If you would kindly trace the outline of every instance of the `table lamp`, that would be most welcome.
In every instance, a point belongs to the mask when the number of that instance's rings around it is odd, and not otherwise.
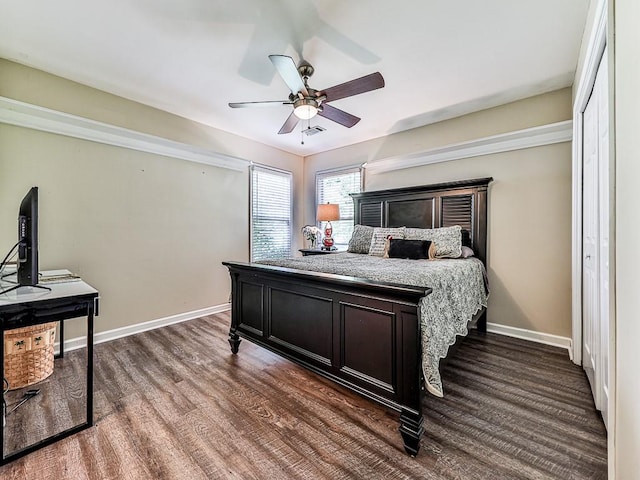
[[[332,237],[332,228],[331,221],[336,221],[340,219],[339,205],[327,203],[328,204],[322,204],[318,206],[317,214],[317,218],[319,222],[325,221],[327,222],[325,226],[323,245],[320,249],[329,250],[334,249],[334,241]]]

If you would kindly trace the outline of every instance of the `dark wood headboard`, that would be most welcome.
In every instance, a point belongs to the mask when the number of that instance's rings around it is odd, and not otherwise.
[[[486,263],[487,247],[487,195],[488,185],[493,179],[489,177],[485,178],[430,185],[363,192],[351,195],[354,201],[355,224],[383,227],[395,227],[404,226],[416,228],[435,228],[459,225],[469,233],[471,245],[477,257]]]

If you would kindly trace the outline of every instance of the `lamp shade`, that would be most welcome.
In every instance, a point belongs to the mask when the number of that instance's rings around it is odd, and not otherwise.
[[[327,203],[318,205],[317,216],[317,221],[336,221],[340,219],[339,205]]]

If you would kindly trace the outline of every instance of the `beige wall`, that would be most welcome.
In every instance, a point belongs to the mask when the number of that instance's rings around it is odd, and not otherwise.
[[[489,305],[488,318],[490,322],[567,337],[571,337],[571,143],[553,145],[448,162],[377,174],[365,173],[365,190],[372,190],[491,176],[495,179],[490,187],[488,224],[489,228],[488,268],[492,292]],[[420,151],[449,144],[570,119],[571,115],[571,89],[558,91],[364,143],[305,158],[305,222],[313,222],[313,188],[315,173],[320,170]]]
[[[640,470],[640,378],[638,372],[640,361],[640,257],[638,253],[638,240],[640,236],[640,214],[638,208],[638,191],[640,183],[640,62],[640,3],[636,0],[616,0],[609,13],[615,24],[615,105],[616,205],[616,350],[616,390],[615,449],[616,478],[622,480],[638,478]]]
[[[15,236],[15,209],[30,184],[41,186],[41,268],[70,267],[101,290],[103,305],[98,332],[227,302],[229,289],[227,275],[220,262],[226,259],[246,260],[248,248],[248,181],[247,174],[11,126],[0,125],[0,226],[0,241],[9,247]],[[366,176],[366,190],[487,176],[495,177],[490,192],[489,231],[489,267],[492,289],[489,321],[497,323],[570,337],[570,149],[567,143]],[[0,60],[0,95],[187,143],[294,171],[294,205],[304,205],[304,209],[294,208],[294,234],[304,223],[313,223],[315,171],[408,153],[570,118],[571,91],[566,89],[364,143],[305,158],[304,166],[296,156],[29,68]],[[552,245],[548,245],[548,232],[554,232]],[[300,235],[294,235],[297,249]],[[73,223],[83,228],[71,230]]]
[[[0,251],[7,251],[15,241],[18,204],[31,185],[40,186],[40,269],[70,268],[100,290],[101,314],[95,326],[98,332],[223,304],[229,300],[230,281],[222,260],[248,260],[248,171],[234,171],[4,124],[0,124]],[[0,95],[213,150],[293,171],[294,177],[294,202],[301,204],[302,161],[299,157],[23,66],[0,60]],[[294,232],[299,231],[301,213],[295,211]],[[295,248],[299,239],[294,233]]]

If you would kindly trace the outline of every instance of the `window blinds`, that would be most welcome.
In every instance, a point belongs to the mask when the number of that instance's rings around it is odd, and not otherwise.
[[[251,168],[251,261],[281,257],[291,257],[292,233],[291,229],[292,221],[292,173],[254,165]]]
[[[348,243],[353,231],[354,213],[353,201],[349,194],[360,192],[362,183],[362,169],[359,167],[336,170],[328,172],[321,172],[316,175],[316,205],[326,203],[335,203],[339,205],[340,211],[340,220],[331,222],[333,227],[333,237],[336,244],[341,244],[345,245]],[[323,228],[324,224],[319,227]]]

